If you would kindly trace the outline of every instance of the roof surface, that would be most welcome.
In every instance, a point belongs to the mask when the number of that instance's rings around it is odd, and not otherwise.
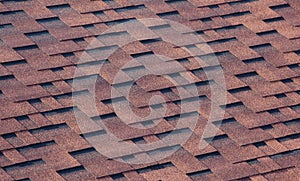
[[[300,0],[294,0],[100,0],[91,1],[85,0],[1,0],[0,5],[0,175],[0,180],[213,180],[299,180],[300,175]],[[137,40],[120,47],[109,58],[101,59],[92,56],[93,48],[85,51],[96,37],[116,25],[138,19],[146,18],[169,19],[187,27],[205,40],[219,62],[219,66],[209,61],[200,66],[195,62],[194,57],[173,44],[168,43],[146,31],[133,28],[125,32],[126,35],[137,36]],[[125,147],[105,147],[111,142],[102,142],[97,148],[91,138],[108,134],[108,132],[138,148],[142,151],[126,152]],[[84,86],[74,89],[74,77],[83,79],[96,76],[94,105],[89,102],[74,103],[74,96],[87,101],[94,92]],[[168,65],[142,63],[138,60],[124,67],[132,58],[139,58],[159,53],[172,58]],[[125,33],[112,32],[101,46],[105,50],[116,42],[125,40],[113,36]],[[216,69],[221,70],[226,86],[222,88],[220,80],[212,80],[205,74]],[[219,112],[225,111],[223,116],[210,117],[212,102],[216,102]],[[125,108],[116,111],[113,105],[128,100],[131,113]],[[223,90],[226,95],[226,102],[220,104],[218,94],[214,94],[212,89]],[[147,22],[151,30],[158,31],[166,27],[158,22]],[[178,121],[182,116],[198,121],[195,127],[190,126],[187,119],[178,127]],[[167,108],[166,114],[154,114],[151,118],[145,119],[151,110],[159,110],[163,107]],[[154,94],[165,98],[166,104],[155,99],[149,107],[149,101]],[[130,159],[140,158],[148,160],[141,164],[131,164]],[[154,142],[161,143],[161,147],[141,147]],[[167,143],[164,139],[171,132],[174,140]],[[198,108],[192,103],[198,97],[202,105]],[[110,157],[101,152],[102,147],[108,153],[118,154]],[[202,148],[198,147],[201,140],[209,144]],[[167,32],[171,39],[177,41],[178,37]],[[133,113],[138,115],[142,119],[132,120]],[[183,142],[177,143],[186,133],[188,137]],[[153,75],[158,70],[165,71],[163,75]],[[210,120],[211,129],[203,136]],[[195,86],[197,93],[193,94],[189,88]],[[205,53],[196,56],[205,60]],[[100,71],[96,69],[99,64],[103,65]],[[127,117],[127,123],[122,122],[123,117]],[[180,86],[174,84],[184,80]],[[131,82],[130,90],[125,87]],[[117,73],[121,73],[119,78],[115,79]],[[179,70],[179,66],[184,67],[184,71]],[[139,76],[146,72],[151,72],[144,76]],[[166,156],[173,149],[174,153]],[[78,72],[79,65],[83,68]],[[126,96],[126,89],[130,95]],[[111,94],[116,89],[117,93]],[[93,105],[97,110],[93,111]]]

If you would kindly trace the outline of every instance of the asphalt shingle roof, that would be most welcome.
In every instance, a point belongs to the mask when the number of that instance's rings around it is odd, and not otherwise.
[[[0,0],[0,180],[296,180],[300,177],[300,0],[294,0],[102,0]],[[94,38],[113,27],[125,23],[139,21],[146,18],[168,19],[181,24],[203,38],[219,62],[207,59],[206,53],[195,56],[205,61],[206,65],[199,65],[193,56],[174,44],[165,42],[157,34],[167,32],[167,36],[176,42],[187,47],[176,34],[172,34],[163,29],[169,27],[165,22],[147,21],[148,30],[136,28],[102,36],[102,44],[98,44],[101,50],[89,48]],[[126,142],[136,145],[138,150],[128,155],[124,147],[111,147],[105,151],[118,154],[116,158],[109,158],[95,147],[89,139],[95,136],[107,135],[108,131]],[[88,89],[83,85],[74,88],[74,77],[88,83],[89,78],[95,78],[95,90]],[[221,80],[212,80],[206,72],[222,70],[225,86],[221,86]],[[138,36],[137,40],[117,48],[116,52],[110,52],[115,42],[125,42],[132,36]],[[212,101],[217,104],[217,111],[225,113],[220,117],[209,118]],[[212,94],[212,89],[223,90],[226,96],[226,102],[218,101],[218,95]],[[74,97],[88,101],[91,95],[95,95],[94,105],[89,102],[74,103]],[[128,159],[139,158],[149,161],[143,164],[129,164]],[[158,60],[156,54],[167,56],[171,59],[166,62],[150,63]],[[129,101],[129,107],[122,107],[117,111],[115,105],[125,101]],[[208,119],[216,132],[205,132]],[[150,101],[154,95],[162,97],[167,101],[166,105],[159,99]],[[162,148],[140,145],[154,143],[163,144]],[[170,134],[174,142],[165,142],[164,138]],[[209,144],[200,149],[199,144],[201,140]],[[164,75],[154,75],[154,71],[164,71]],[[113,53],[106,59],[100,59],[96,56],[104,56]],[[190,124],[191,120],[198,121],[194,128]],[[193,104],[195,99],[202,104],[198,107]],[[183,117],[184,123],[178,126],[178,120]],[[188,135],[187,139],[177,144],[184,136]],[[166,153],[173,150],[173,154],[165,157]],[[192,92],[191,87],[195,87],[198,93]],[[137,120],[132,117],[133,113],[139,116]],[[133,58],[137,60],[128,64]],[[166,112],[159,111],[164,107]],[[188,32],[182,28],[183,34]],[[103,65],[99,71],[99,64]],[[124,35],[121,39],[118,35]]]

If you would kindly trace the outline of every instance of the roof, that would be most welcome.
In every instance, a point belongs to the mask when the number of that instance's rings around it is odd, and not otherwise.
[[[296,180],[300,178],[300,14],[300,2],[296,0],[134,0],[81,0],[1,0],[0,6],[0,180],[236,180]]]

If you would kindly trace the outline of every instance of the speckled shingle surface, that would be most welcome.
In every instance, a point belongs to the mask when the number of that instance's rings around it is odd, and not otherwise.
[[[237,180],[299,180],[300,174],[300,0],[294,0],[94,0],[0,0],[0,180]],[[209,85],[210,80],[204,73],[216,68],[213,62],[202,67],[194,63],[193,57],[171,44],[165,43],[147,31],[138,32],[139,40],[123,46],[106,60],[100,60],[92,56],[93,51],[85,51],[94,38],[116,25],[133,20],[145,18],[156,18],[169,19],[190,28],[205,40],[219,61],[223,72],[225,83],[226,103],[217,105],[219,109],[225,111],[224,117],[212,121],[213,126],[219,125],[218,130],[210,142],[207,136],[203,139],[203,128],[208,119],[212,95]],[[95,149],[87,138],[107,133],[97,124],[78,124],[78,120],[101,122],[115,135],[121,139],[136,145],[162,141],[165,136],[173,130],[178,131],[173,135],[190,133],[189,137],[183,144],[177,145],[168,144],[163,151],[149,148],[146,151],[114,159],[108,158]],[[138,120],[137,124],[146,128],[153,123],[157,126],[146,129],[132,128],[120,121],[125,116],[132,122],[131,114],[124,108],[117,115],[112,103],[128,99],[132,112],[144,118],[150,111],[162,108],[161,101],[149,103],[152,95],[164,96],[167,101],[165,114],[154,114],[150,120]],[[79,105],[74,103],[73,96],[84,99],[92,92],[81,87],[73,88],[74,76],[78,78],[95,77],[96,112],[92,110],[89,103]],[[147,55],[151,54],[162,54],[172,58],[176,65],[185,67],[184,73],[171,63],[166,70],[163,65],[132,63],[125,68],[121,67],[133,58]],[[164,76],[151,75],[138,79],[131,87],[129,97],[124,94],[127,84],[144,72],[156,70],[166,71]],[[192,130],[187,123],[176,127],[176,118],[182,114],[186,117],[199,115],[197,125]],[[198,91],[196,95],[190,92],[187,85],[181,87],[183,99],[174,83],[186,78],[195,85]],[[146,157],[154,160],[144,164],[130,164],[124,160],[134,157]],[[195,108],[189,103],[196,97],[200,97],[204,106]],[[153,157],[176,148],[176,153],[158,160]],[[105,40],[107,44],[127,40],[118,38],[111,34]],[[199,149],[199,143],[201,139],[209,143],[205,148]],[[105,61],[101,70],[95,68],[99,63]],[[184,113],[179,109],[186,104]],[[80,62],[83,56],[88,63]],[[179,37],[169,35],[174,41]],[[115,147],[108,151],[112,152],[119,148]],[[118,80],[113,79],[121,72]],[[218,86],[219,82],[214,80],[214,85]],[[77,71],[79,66],[84,68]],[[116,89],[117,93],[111,94]]]

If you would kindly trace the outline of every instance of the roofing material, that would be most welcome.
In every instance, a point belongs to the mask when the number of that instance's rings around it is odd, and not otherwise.
[[[236,180],[299,180],[300,176],[300,94],[299,78],[300,48],[300,4],[298,0],[217,0],[213,1],[183,0],[127,0],[80,1],[68,0],[2,0],[0,4],[0,104],[0,180]],[[141,39],[122,47],[106,60],[94,59],[91,51],[83,55],[93,39],[116,25],[143,18],[156,18],[167,19],[178,22],[191,29],[203,38],[220,62],[225,80],[226,103],[219,106],[219,111],[225,110],[224,117],[211,121],[218,131],[214,136],[203,139],[210,144],[200,150],[199,145],[210,110],[212,94],[209,80],[206,74],[206,70],[215,70],[216,65],[213,61],[203,67],[195,63],[193,57],[173,45],[165,43],[158,37],[153,38],[149,33],[140,33]],[[137,61],[125,68],[120,68],[133,58],[137,59],[146,55],[148,61],[153,53],[167,55],[188,71],[178,72],[178,67],[170,66],[168,74],[173,79],[168,79],[158,76],[147,76],[134,82],[130,87],[131,94],[128,99],[133,112],[142,117],[148,116],[150,110],[160,110],[162,104],[157,100],[148,106],[151,95],[160,95],[168,100],[166,107],[168,111],[162,115],[158,112],[149,120],[140,120],[139,124],[148,129],[132,129],[122,123],[112,103],[124,100],[127,83],[144,72],[156,70],[162,67],[141,63]],[[89,125],[85,128],[80,127],[78,123],[81,119],[85,121],[102,122],[118,137],[136,145],[161,141],[175,129],[175,139],[180,139],[185,134],[191,134],[183,144],[169,145],[162,150],[152,149],[114,159],[110,159],[99,152],[87,138],[104,134],[108,131],[96,125]],[[97,112],[92,111],[89,104],[79,106],[74,103],[74,95],[83,99],[89,96],[90,91],[80,87],[74,91],[74,76],[80,65],[83,69],[79,74],[84,77],[97,76],[95,92]],[[194,129],[184,124],[178,129],[176,120],[181,116],[193,117],[197,113],[198,123]],[[179,81],[185,78],[194,84],[198,91],[196,95],[192,94],[188,86],[174,87],[174,80]],[[140,164],[129,164],[128,160],[135,157],[148,158],[150,163]],[[194,109],[191,103],[196,96],[204,106]],[[104,69],[99,70],[90,68],[99,64],[104,64]],[[105,43],[120,41],[109,36]],[[174,150],[174,154],[164,158],[164,153]],[[123,72],[116,83],[115,76],[117,72]],[[182,105],[187,105],[184,114],[180,109]],[[84,57],[88,62],[81,64],[80,60]],[[126,110],[120,116],[130,116]],[[163,155],[161,160],[155,159],[157,155]],[[118,94],[111,94],[112,89],[117,90]],[[185,103],[181,101],[183,94],[179,90],[183,91]],[[160,23],[148,27],[160,27]],[[213,85],[220,85],[219,81],[214,81]]]

